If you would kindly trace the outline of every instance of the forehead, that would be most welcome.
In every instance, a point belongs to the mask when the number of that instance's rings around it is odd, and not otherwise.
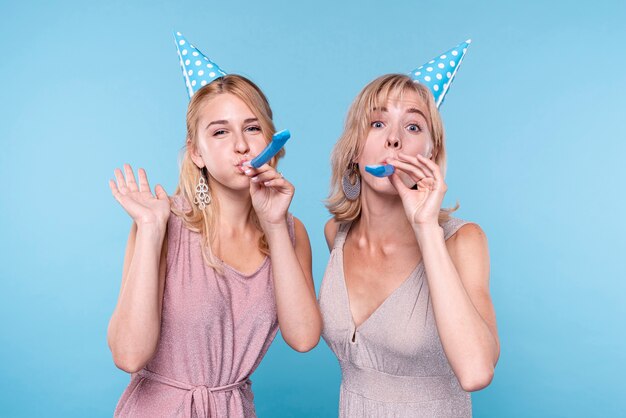
[[[387,111],[391,108],[399,109],[404,112],[411,111],[411,113],[420,113],[423,115],[427,115],[427,105],[425,101],[418,92],[408,89],[404,89],[404,90],[381,92],[375,97],[371,110],[376,111]]]
[[[255,117],[253,112],[245,102],[238,97],[230,93],[220,93],[204,101],[199,108],[199,115],[200,119],[221,119],[230,120],[247,119]]]

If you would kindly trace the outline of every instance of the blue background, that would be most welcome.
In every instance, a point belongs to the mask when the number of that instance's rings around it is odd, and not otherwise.
[[[492,385],[473,395],[475,417],[601,417],[625,415],[626,338],[622,322],[626,316],[624,188],[626,61],[625,2],[588,2],[578,5],[570,1],[393,2],[223,2],[188,1],[22,2],[1,0],[0,7],[0,175],[2,179],[0,230],[0,415],[14,417],[50,416],[81,417],[110,416],[129,377],[114,367],[106,342],[106,327],[117,298],[129,219],[110,194],[107,183],[114,169],[126,162],[146,168],[153,185],[160,181],[171,194],[177,183],[177,157],[184,140],[187,98],[171,32],[178,30],[226,71],[244,74],[259,84],[271,100],[278,128],[289,128],[293,135],[280,169],[298,188],[291,210],[307,225],[313,246],[315,279],[318,290],[328,256],[322,229],[328,215],[323,205],[329,182],[329,152],[340,133],[349,103],[365,84],[382,73],[408,71],[471,36],[473,42],[442,109],[449,151],[447,206],[460,201],[459,217],[479,222],[489,237],[492,262],[491,286],[503,349]],[[338,364],[324,342],[307,355],[291,351],[279,336],[253,378],[258,413],[262,417],[336,417],[340,377]]]

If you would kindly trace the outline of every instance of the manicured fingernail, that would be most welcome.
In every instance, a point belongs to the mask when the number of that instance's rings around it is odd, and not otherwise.
[[[250,171],[252,170],[248,169],[244,171],[245,174],[249,174],[252,172]]]

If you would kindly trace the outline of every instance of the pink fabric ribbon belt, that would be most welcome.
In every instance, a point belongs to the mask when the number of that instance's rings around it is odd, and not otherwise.
[[[192,418],[192,408],[194,408],[197,416],[200,418],[217,418],[217,409],[214,394],[221,392],[232,391],[246,385],[250,385],[251,381],[247,378],[235,383],[219,387],[210,388],[203,385],[195,386],[175,380],[165,376],[143,369],[137,375],[169,386],[187,391],[184,402],[185,406],[185,415]]]

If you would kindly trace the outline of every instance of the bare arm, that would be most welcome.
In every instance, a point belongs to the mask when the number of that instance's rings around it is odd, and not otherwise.
[[[114,196],[134,220],[129,236],[125,256],[121,287],[117,305],[109,323],[107,339],[116,366],[123,370],[131,373],[140,370],[153,356],[157,346],[160,330],[162,301],[165,278],[166,256],[165,234],[169,209],[169,201],[165,192],[159,185],[156,189],[156,197],[152,196],[144,170],[139,171],[140,187],[136,185],[131,167],[125,165],[126,179],[116,170],[117,185],[111,181],[110,185]]]
[[[270,165],[266,164],[258,169],[249,168],[244,172],[251,178],[250,187],[252,202],[268,241],[271,257],[278,320],[283,339],[294,349],[301,352],[309,351],[318,344],[322,328],[321,314],[317,302],[312,275],[312,259],[309,239],[305,228],[300,221],[295,218],[295,249],[289,236],[287,222],[287,211],[295,191],[294,186],[289,182]]]
[[[475,224],[466,225],[460,228],[447,247],[443,230],[438,223],[438,217],[443,199],[447,189],[440,167],[433,161],[420,155],[415,157],[400,153],[397,158],[387,160],[397,168],[410,176],[417,184],[417,189],[409,189],[395,173],[389,178],[399,193],[408,219],[413,227],[422,255],[427,276],[437,329],[448,360],[463,389],[467,391],[475,391],[484,388],[491,382],[499,355],[499,343],[495,321],[495,315],[489,292],[489,259],[487,241],[483,231]]]
[[[308,351],[315,347],[319,341],[322,327],[321,315],[317,304],[312,273],[312,258],[310,244],[307,232],[304,226],[298,219],[294,217],[296,243],[294,248],[290,240],[286,223],[265,228],[271,254],[278,254],[272,258],[272,267],[278,318],[280,329],[284,339],[293,349],[302,352]]]
[[[491,382],[499,355],[499,346],[494,309],[489,292],[489,257],[486,237],[480,227],[474,223],[463,226],[450,240],[447,248],[441,227],[429,225],[415,228],[425,266],[437,328],[446,356],[462,387],[467,391],[475,391],[484,388]]]
[[[126,251],[122,281],[118,302],[109,323],[107,338],[116,366],[125,371],[133,373],[141,369],[153,356],[159,339],[161,320],[161,313],[165,275],[165,267],[166,247],[164,243],[164,233],[146,228],[138,229],[134,222],[129,237]]]

